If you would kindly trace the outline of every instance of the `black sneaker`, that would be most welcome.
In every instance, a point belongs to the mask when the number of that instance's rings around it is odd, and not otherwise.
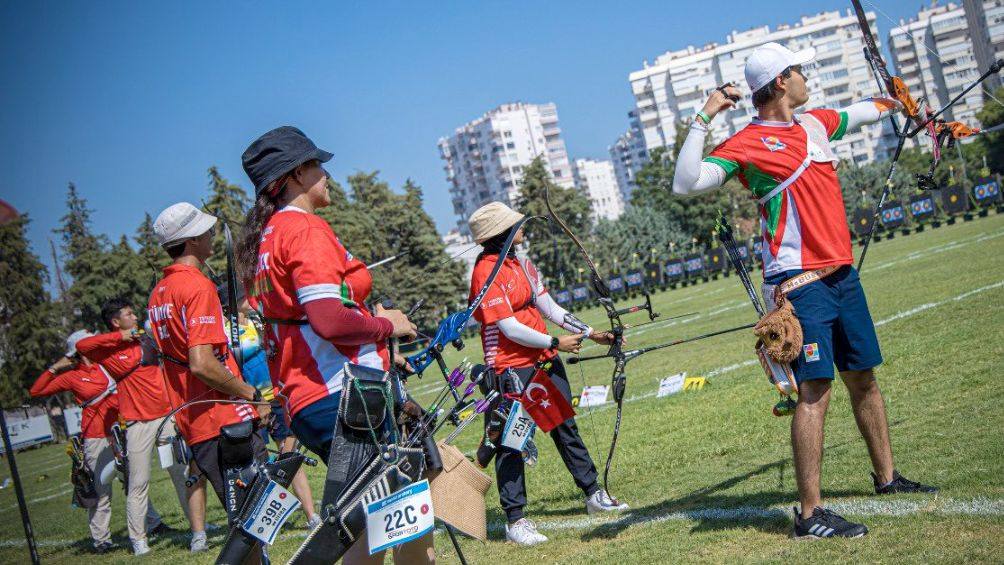
[[[106,541],[94,545],[94,552],[98,554],[105,554],[109,552],[113,551],[119,547],[111,541]]]
[[[939,488],[912,481],[907,479],[894,470],[893,475],[893,480],[885,484],[880,484],[876,473],[871,473],[875,488],[876,494],[915,493],[937,493]]]
[[[158,525],[152,528],[148,532],[148,536],[155,536],[168,535],[175,534],[180,532],[180,530],[173,528],[161,521]]]
[[[799,510],[794,507],[794,526],[792,537],[796,539],[816,539],[834,537],[856,538],[866,535],[868,531],[866,525],[853,523],[846,520],[832,511],[821,507],[816,507],[809,518],[801,518]]]

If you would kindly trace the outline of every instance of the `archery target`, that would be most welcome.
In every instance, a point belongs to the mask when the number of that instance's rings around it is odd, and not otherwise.
[[[589,291],[588,287],[584,284],[580,283],[572,287],[572,298],[574,302],[581,302],[587,300],[589,297]]]
[[[693,254],[686,257],[684,262],[685,264],[685,269],[688,274],[697,274],[704,270],[704,260],[701,254]]]
[[[963,213],[969,209],[969,201],[963,188],[959,185],[945,187],[942,191],[942,206],[946,213],[953,214]]]
[[[645,272],[645,276],[647,284],[652,285],[657,285],[660,283],[660,279],[661,269],[659,263],[650,263],[646,265]]]
[[[625,290],[624,279],[620,276],[612,276],[608,281],[608,286],[609,290],[613,293],[623,292]]]
[[[719,248],[709,251],[708,258],[708,268],[712,271],[724,271],[728,270],[729,265],[726,253],[724,248]]]
[[[672,259],[665,264],[663,271],[668,280],[673,280],[683,277],[684,272],[683,260],[676,258],[678,259]]]
[[[890,229],[898,227],[904,223],[905,216],[902,204],[898,201],[895,200],[891,201],[881,209],[880,218],[883,226]]]
[[[561,289],[556,292],[555,297],[557,303],[563,306],[570,303],[572,299],[571,291],[568,289]]]
[[[852,225],[854,233],[860,237],[866,236],[871,229],[872,229],[873,219],[872,211],[865,208],[858,208],[855,212],[852,218]]]
[[[910,210],[913,217],[919,219],[923,219],[932,216],[935,211],[934,198],[926,194],[924,195],[916,195],[911,197],[910,206]]]
[[[625,281],[627,288],[636,288],[643,285],[644,281],[644,277],[643,273],[639,270],[634,270],[626,273],[625,277]]]
[[[991,178],[981,178],[973,188],[973,195],[978,204],[983,207],[988,206],[995,202],[1000,200],[1001,195],[999,185],[995,179]]]

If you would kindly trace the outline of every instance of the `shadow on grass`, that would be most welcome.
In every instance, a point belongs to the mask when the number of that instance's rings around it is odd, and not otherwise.
[[[684,518],[697,522],[690,533],[752,527],[767,533],[782,534],[790,530],[791,516],[787,511],[766,508],[791,501],[797,495],[787,489],[750,495],[717,495],[713,493],[727,490],[751,478],[773,472],[778,472],[788,465],[788,459],[782,459],[775,462],[763,465],[746,473],[729,478],[714,485],[695,490],[678,498],[626,511],[618,520],[603,524],[583,534],[583,541],[613,538],[632,525],[653,521],[665,520],[669,515],[680,515]],[[858,490],[824,491],[823,496],[827,498],[865,495],[870,493]]]

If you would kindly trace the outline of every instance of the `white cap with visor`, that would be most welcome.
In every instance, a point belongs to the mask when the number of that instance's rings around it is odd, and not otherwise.
[[[769,83],[787,68],[792,66],[805,64],[813,60],[815,56],[815,49],[811,47],[795,52],[775,42],[768,42],[756,48],[746,60],[745,69],[745,77],[751,92],[756,92]]]

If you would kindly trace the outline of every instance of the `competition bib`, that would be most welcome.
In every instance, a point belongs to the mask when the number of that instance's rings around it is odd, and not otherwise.
[[[366,510],[367,516],[366,529],[368,546],[370,555],[408,542],[423,536],[434,528],[434,515],[428,479],[413,484],[367,506]]]
[[[514,401],[506,422],[503,432],[503,437],[502,446],[518,451],[522,451],[536,428],[531,416],[525,411],[522,405],[519,401]]]
[[[253,509],[250,517],[242,524],[242,528],[251,535],[266,544],[271,545],[282,526],[289,517],[300,505],[299,500],[289,491],[274,481],[270,481],[257,505]]]

